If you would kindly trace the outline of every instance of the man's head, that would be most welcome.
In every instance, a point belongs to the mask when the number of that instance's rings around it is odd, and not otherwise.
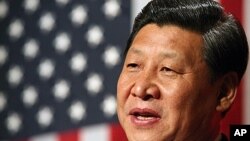
[[[144,8],[140,14],[136,17],[132,32],[129,38],[125,52],[125,57],[123,69],[119,78],[117,86],[118,108],[118,117],[130,141],[137,140],[143,141],[150,140],[160,141],[167,140],[214,140],[219,132],[219,123],[221,119],[233,103],[238,85],[245,71],[248,58],[248,47],[245,34],[241,26],[231,15],[227,15],[219,4],[213,1],[205,0],[153,0]]]
[[[145,6],[141,13],[137,16],[134,23],[132,32],[128,40],[127,45],[125,52],[125,56],[133,41],[135,37],[142,27],[143,27],[147,24],[154,23],[161,27],[165,25],[175,25],[183,28],[189,30],[200,33],[203,37],[204,42],[203,51],[203,56],[206,62],[210,68],[214,79],[219,76],[231,71],[237,72],[240,81],[246,69],[248,58],[248,54],[247,41],[246,36],[242,27],[238,21],[231,15],[226,13],[221,5],[216,2],[212,0],[153,0]]]

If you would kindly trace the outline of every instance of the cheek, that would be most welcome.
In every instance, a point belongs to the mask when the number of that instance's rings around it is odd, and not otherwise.
[[[190,89],[183,89],[183,88],[176,91],[177,94],[173,96],[169,97],[169,99],[164,103],[167,103],[168,101],[169,110],[167,114],[167,116],[169,120],[170,126],[175,129],[176,129],[176,126],[180,130],[188,129],[192,127],[193,126],[189,123],[193,124],[193,118],[199,115],[196,114],[201,112],[197,112],[199,105],[195,102],[195,98],[198,93]],[[163,106],[165,107],[168,105],[166,104]]]
[[[171,87],[172,88],[167,89],[166,93],[162,95],[163,99],[164,99],[163,104],[162,102],[163,107],[168,107],[168,108],[170,111],[170,113],[175,113],[172,118],[177,120],[178,119],[183,118],[181,119],[186,118],[190,115],[192,115],[192,112],[200,105],[197,105],[196,100],[199,96],[199,90],[194,87],[191,86],[183,83],[177,83],[179,84]],[[182,117],[183,116],[185,117]]]
[[[123,74],[122,72],[118,80],[117,87],[117,96],[118,108],[121,107],[123,107],[125,103],[129,96],[130,92],[130,83],[128,82],[131,82],[127,76],[123,75]]]
[[[128,77],[127,77],[121,73],[121,74],[118,80],[117,85],[117,110],[118,118],[122,126],[124,127],[126,115],[126,104],[128,101],[128,99],[130,94],[130,90],[129,86],[131,84],[127,82],[130,82],[128,81]]]
[[[171,114],[172,113],[176,113],[172,115],[178,116],[182,115],[184,111],[190,110],[190,108],[189,108],[192,104],[191,100],[188,96],[187,97],[188,93],[184,94],[186,93],[176,91],[176,94],[163,98],[164,100],[163,104],[162,102],[163,107],[168,107],[168,108]]]
[[[184,123],[187,121],[191,120],[192,121],[196,118],[198,118],[204,116],[203,114],[207,114],[203,112],[205,111],[210,112],[209,110],[213,110],[214,108],[212,107],[213,105],[211,98],[210,93],[204,89],[200,89],[201,87],[197,85],[196,87],[194,86],[189,86],[187,87],[183,85],[179,85],[179,89],[175,89],[170,93],[174,94],[166,98],[167,101],[165,103],[169,102],[168,103],[168,104],[172,113],[176,113],[176,116],[180,115],[179,116],[180,120]],[[178,118],[177,117],[173,117],[176,118]]]
[[[191,86],[186,83],[184,83],[181,81],[177,81],[175,82],[171,82],[167,84],[164,84],[162,88],[161,88],[163,95],[162,93],[163,100],[164,98],[167,102],[164,103],[169,103],[169,106],[178,108],[179,107],[183,107],[185,103],[186,104],[189,103],[190,100],[194,97],[195,97],[195,91]]]

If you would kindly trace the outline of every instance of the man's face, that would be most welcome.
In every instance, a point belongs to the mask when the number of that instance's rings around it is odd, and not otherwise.
[[[211,84],[208,68],[202,57],[202,52],[203,40],[200,34],[172,25],[167,25],[160,27],[154,24],[148,24],[141,29],[136,36],[127,54],[124,65],[117,84],[118,114],[119,120],[126,133],[127,136],[130,141],[155,141],[178,140],[194,140],[201,139],[200,136],[209,139],[213,138],[218,131],[217,122],[218,113],[216,111],[218,87],[217,83]],[[209,137],[205,135],[213,134]]]

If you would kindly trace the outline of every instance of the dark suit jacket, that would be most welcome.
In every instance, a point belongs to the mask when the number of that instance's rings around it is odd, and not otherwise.
[[[221,134],[221,140],[219,141],[229,141],[226,135],[225,134]]]

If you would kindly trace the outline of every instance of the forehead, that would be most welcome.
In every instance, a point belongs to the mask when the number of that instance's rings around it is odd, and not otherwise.
[[[167,25],[161,26],[161,27],[155,24],[148,24],[141,29],[135,37],[133,41],[129,50],[130,53],[138,53],[136,54],[142,53],[146,51],[152,52],[156,52],[167,55],[173,56],[174,54],[183,53],[189,56],[186,57],[191,57],[188,55],[193,55],[197,57],[197,55],[201,56],[203,44],[203,39],[201,34],[173,25]]]

